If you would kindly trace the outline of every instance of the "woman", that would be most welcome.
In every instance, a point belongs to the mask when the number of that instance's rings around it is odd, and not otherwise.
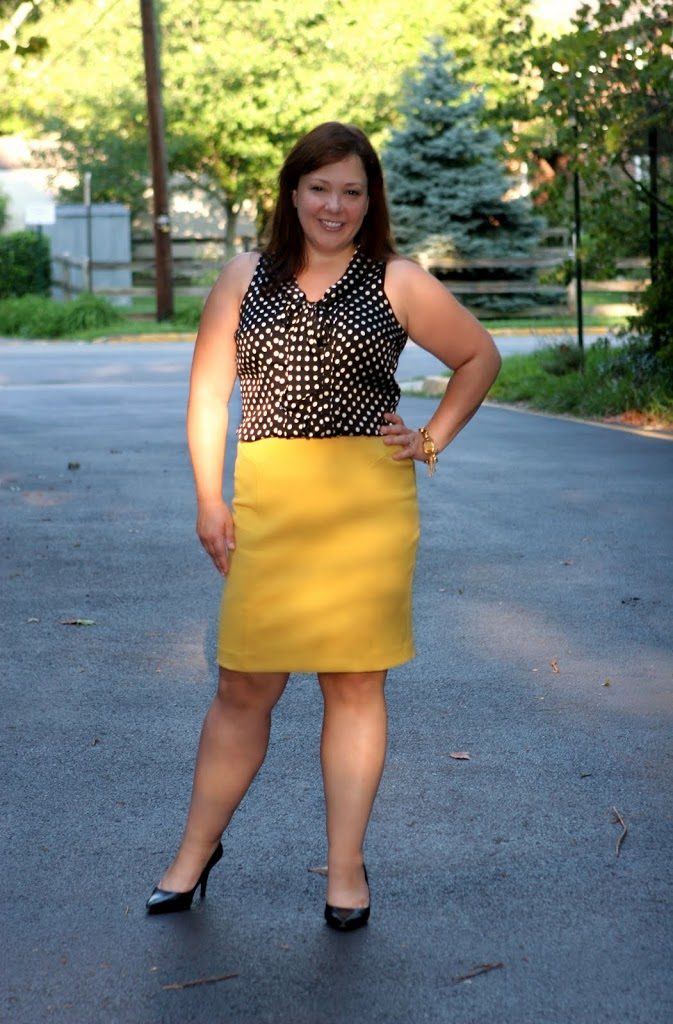
[[[328,843],[327,924],[348,931],[368,922],[370,899],[363,854],[364,836],[383,769],[386,741],[385,681],[387,669],[412,657],[411,588],[418,528],[414,459],[434,470],[437,457],[476,411],[499,370],[500,358],[490,336],[438,281],[413,262],[394,255],[380,163],[366,136],[357,128],[333,122],[317,127],[298,142],[283,165],[270,242],[262,254],[242,253],[227,264],[206,302],[195,347],[187,419],[188,439],[196,485],[198,537],[226,581],[219,622],[219,686],[202,728],[186,830],[176,857],[147,902],[150,914],[188,909],[199,884],[203,898],[210,869],[222,857],[221,836],[265,758],[272,712],[292,671],[317,672],[324,700],[321,752]],[[423,429],[409,428],[395,411],[400,395],[393,374],[408,335],[454,370],[447,391]],[[223,459],[228,421],[228,402],[238,373],[243,401],[235,468],[233,515],[222,496]]]

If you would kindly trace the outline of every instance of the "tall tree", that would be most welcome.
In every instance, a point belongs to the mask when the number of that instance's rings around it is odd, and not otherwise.
[[[511,56],[510,71],[525,75],[533,85],[526,108],[519,108],[520,117],[529,121],[529,141],[545,155],[556,154],[556,165],[577,167],[590,193],[599,199],[609,190],[612,202],[603,204],[608,232],[615,231],[613,212],[619,201],[620,182],[624,205],[632,207],[639,202],[656,208],[658,216],[673,217],[673,62],[673,18],[669,4],[660,0],[601,0],[579,7],[569,31],[556,38],[548,38]],[[633,236],[631,213],[619,218],[630,223],[627,238]]]
[[[409,79],[406,97],[401,107],[404,123],[394,131],[383,154],[395,233],[404,250],[431,257],[488,258],[528,254],[539,235],[540,224],[526,198],[510,198],[507,194],[513,184],[506,172],[498,132],[484,126],[484,92],[463,79],[461,65],[438,38],[433,40],[429,51],[422,56],[416,74]]]
[[[577,170],[583,180],[593,253],[603,258],[598,272],[613,269],[615,256],[649,251],[652,278],[655,283],[661,271],[660,241],[673,237],[673,20],[670,4],[661,0],[597,0],[578,9],[569,32],[524,50],[510,66],[516,73],[522,70],[536,81],[528,112],[533,126],[537,126],[540,151],[555,152],[557,169]],[[673,284],[664,298],[662,288],[654,288],[644,300],[656,295],[660,310],[673,308]],[[562,173],[550,193],[563,203],[566,177]],[[670,266],[673,254],[667,253],[666,264]]]

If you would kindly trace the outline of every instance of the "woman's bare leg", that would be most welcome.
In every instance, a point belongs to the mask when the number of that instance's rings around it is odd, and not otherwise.
[[[163,889],[181,892],[192,888],[265,758],[269,739],[272,709],[282,694],[288,678],[287,673],[243,673],[221,668],[217,693],[206,715],[201,734],[194,773],[191,801],[184,833],[177,855],[158,885]]]
[[[356,908],[368,905],[369,895],[362,868],[364,837],[384,766],[387,736],[387,715],[384,691],[386,671],[361,673],[320,673],[319,680],[324,699],[324,713],[321,743],[321,759],[326,806],[328,850],[328,873],[327,902],[335,906]]]

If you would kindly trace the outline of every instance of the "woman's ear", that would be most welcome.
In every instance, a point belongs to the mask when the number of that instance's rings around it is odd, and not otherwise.
[[[291,196],[293,204],[296,209],[297,205],[297,191],[296,189],[292,191]]]

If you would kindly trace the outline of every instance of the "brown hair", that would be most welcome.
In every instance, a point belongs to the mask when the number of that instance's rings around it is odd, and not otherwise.
[[[362,225],[355,240],[363,254],[375,259],[387,259],[395,253],[381,165],[378,157],[365,133],[355,126],[336,122],[326,122],[311,130],[297,142],[285,160],[279,175],[279,193],[272,220],[270,239],[263,252],[271,259],[271,274],[277,280],[287,280],[299,272],[305,261],[304,236],[292,199],[292,193],[297,187],[300,177],[328,164],[338,162],[354,154],[361,159],[367,178],[369,205]]]

